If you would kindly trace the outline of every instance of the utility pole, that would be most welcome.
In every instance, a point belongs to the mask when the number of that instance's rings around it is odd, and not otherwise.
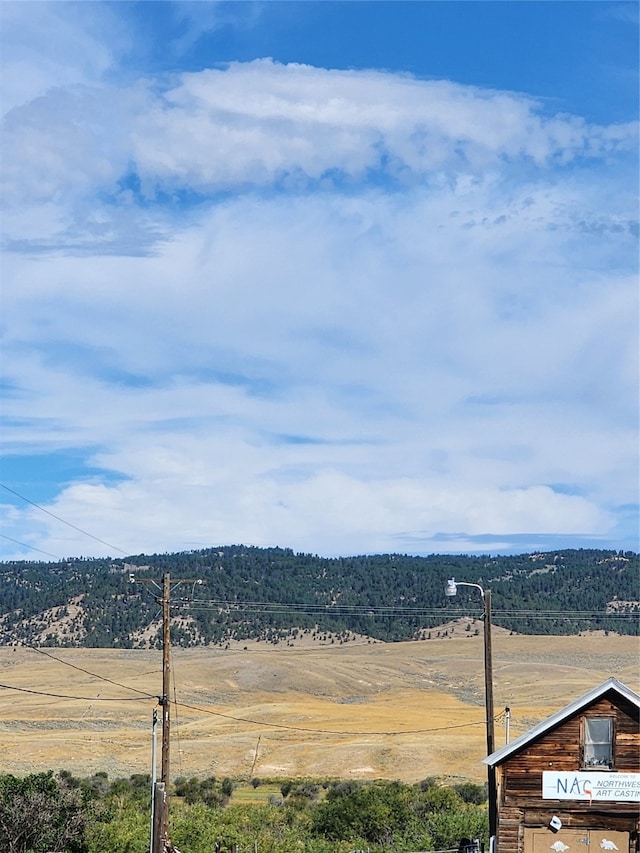
[[[152,804],[150,853],[170,853],[173,849],[168,838],[169,801],[170,741],[170,652],[171,648],[170,625],[171,581],[169,573],[164,573],[161,590],[162,597],[155,600],[162,605],[162,649],[163,653],[162,694],[159,698],[159,704],[162,709],[161,781],[155,781],[155,727],[157,720],[154,711],[152,758]],[[132,572],[129,576],[130,583],[152,584],[156,589],[161,589],[155,581],[147,579],[136,579]],[[176,585],[187,582],[195,584],[202,584],[203,580],[179,579]]]
[[[152,788],[150,853],[170,853],[174,850],[168,838],[169,798],[170,738],[170,652],[171,648],[170,627],[171,583],[169,573],[163,573],[162,588],[152,579],[138,579],[132,571],[129,575],[129,583],[151,584],[157,590],[161,590],[162,598],[155,597],[156,602],[162,605],[162,643],[163,657],[162,694],[159,698],[159,704],[162,709],[162,731],[161,774],[160,781],[156,781],[155,730],[157,718],[154,710],[152,748]],[[176,586],[182,583],[203,584],[203,580],[181,579],[176,582]]]
[[[169,806],[168,793],[169,783],[170,741],[170,704],[169,700],[170,688],[170,574],[166,572],[163,576],[162,596],[163,644],[163,664],[162,695],[159,700],[162,710],[161,780],[154,786],[154,822],[153,853],[165,853],[168,841],[168,828]]]
[[[163,675],[161,704],[163,708],[162,731],[161,780],[168,790],[169,778],[170,740],[170,705],[169,701],[170,687],[170,574],[166,572],[163,577],[163,594],[162,601],[163,623]]]
[[[484,652],[485,688],[487,755],[491,755],[495,750],[494,704],[493,689],[492,644],[491,629],[491,589],[485,589],[483,594],[484,604]],[[490,838],[496,837],[497,829],[497,803],[496,774],[495,767],[488,765],[488,805]]]

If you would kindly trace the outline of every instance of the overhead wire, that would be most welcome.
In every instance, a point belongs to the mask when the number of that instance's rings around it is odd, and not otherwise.
[[[322,603],[314,602],[261,601],[218,598],[203,599],[189,598],[183,598],[181,603],[190,605],[191,609],[216,609],[222,606],[233,608],[240,608],[279,607],[287,609],[302,609],[337,612],[346,611],[361,611],[385,614],[399,612],[405,612],[421,614],[462,613],[468,613],[469,607],[419,607],[403,604],[387,605]],[[550,609],[545,610],[521,608],[511,608],[499,610],[492,609],[492,615],[511,614],[555,614],[567,611]],[[594,609],[570,611],[577,614],[589,614],[595,612]],[[482,605],[471,608],[482,613]]]
[[[225,599],[183,599],[181,603],[172,605],[189,611],[200,612],[214,612],[240,610],[245,612],[275,615],[287,615],[291,613],[301,613],[311,615],[345,616],[356,615],[380,616],[384,617],[405,616],[439,617],[444,616],[456,617],[472,615],[476,619],[475,613],[469,613],[469,608],[449,608],[410,607],[406,605],[388,606],[375,606],[358,604],[342,605],[295,602],[271,602],[241,601]],[[492,620],[506,618],[519,620],[534,619],[546,620],[561,619],[571,619],[588,620],[597,618],[618,619],[639,618],[638,610],[627,612],[606,612],[594,610],[549,610],[503,609],[492,611]],[[482,611],[478,611],[481,618]]]
[[[433,608],[423,608],[400,605],[383,606],[304,603],[270,602],[239,602],[235,600],[194,600],[192,588],[192,601],[183,600],[182,605],[185,610],[206,612],[223,608],[250,611],[268,614],[288,614],[292,612],[306,613],[310,615],[326,615],[343,616],[363,614],[374,616],[414,615],[435,617],[444,615],[455,616],[467,614],[469,609]],[[175,675],[173,671],[174,703],[177,723],[177,711],[178,707],[239,722],[282,730],[336,736],[396,736],[414,734],[421,734],[465,728],[486,724],[486,720],[424,729],[396,731],[362,731],[317,729],[263,721],[223,713],[177,701]],[[158,700],[157,696],[128,686],[63,660],[37,647],[28,646],[33,650],[93,677],[123,689],[142,694],[137,697],[93,697],[73,696],[18,687],[0,683],[0,688],[59,699],[90,701],[137,701]],[[605,613],[590,611],[518,610],[493,611],[493,618],[507,617],[518,620],[534,618],[540,620],[609,618],[607,619],[632,618],[638,614],[630,613]],[[2,488],[63,524],[111,549],[126,555],[124,550],[67,521],[0,482]],[[0,534],[5,539],[56,559],[60,557]],[[500,721],[504,715],[498,715],[494,720]]]
[[[26,647],[56,661],[57,662],[100,680],[106,682],[123,689],[138,693],[147,698],[157,698],[157,694],[150,694],[137,688],[122,684],[102,675],[90,671],[84,668],[56,656],[51,653],[44,650],[42,648],[31,645],[27,645]]]
[[[102,544],[113,550],[117,551],[126,556],[128,555],[128,552],[108,542],[69,522],[57,515],[46,509],[37,503],[27,498],[5,484],[0,483],[0,487],[4,489],[27,503],[65,525]]]
[[[472,722],[423,729],[391,731],[334,730],[305,727],[259,720],[226,713],[197,706],[181,701],[177,701],[174,680],[174,699],[172,703],[176,709],[179,707],[199,713],[268,728],[274,728],[280,730],[335,736],[396,736],[422,734],[472,727],[486,724],[486,719]],[[76,696],[26,688],[0,683],[0,688],[41,696],[66,700],[75,700],[93,702],[100,701],[104,702],[147,701],[151,699],[158,701],[158,696],[149,693],[138,697],[128,697]],[[499,715],[493,719],[499,719]],[[103,679],[114,683],[108,679]]]
[[[0,534],[0,538],[4,539],[20,546],[39,553],[43,554],[47,556],[52,557],[57,560],[62,560],[63,558],[59,556],[35,547],[33,546],[15,539],[4,534]]]
[[[178,761],[180,774],[182,774],[182,753],[180,741],[180,728],[178,715],[177,711],[178,707],[175,676],[175,668],[173,665],[173,657],[172,659],[171,649],[169,650],[170,656],[170,661],[171,673],[173,684],[174,700],[176,731],[176,737],[178,749]]]
[[[346,730],[331,730],[297,726],[281,723],[275,723],[257,720],[216,711],[196,706],[183,702],[178,702],[181,707],[194,711],[231,720],[235,722],[242,722],[254,725],[306,733],[321,734],[340,736],[354,735],[359,736],[396,736],[420,734],[486,725],[486,718],[475,722],[450,725],[424,729],[393,731],[368,731]]]
[[[364,613],[372,616],[415,615],[413,616],[436,617],[445,614],[452,616],[468,614],[468,608],[464,609],[413,607],[406,605],[396,605],[384,606],[327,604],[292,602],[242,602],[226,599],[193,599],[194,584],[191,601],[183,599],[190,610],[203,612],[218,610],[222,607],[240,609],[274,615],[283,615],[293,611],[315,614],[327,614],[337,616],[345,616]],[[563,619],[588,620],[596,618],[619,619],[633,619],[638,617],[638,612],[607,613],[588,611],[568,611],[516,609],[512,610],[493,610],[493,619],[507,618],[519,620],[534,619],[542,621]],[[69,522],[21,494],[4,483],[0,483],[0,487],[65,525],[126,556],[126,551]],[[62,558],[19,541],[0,533],[3,538],[30,549],[58,559]]]
[[[152,698],[157,701],[158,697],[150,694],[145,696],[135,697],[99,697],[75,696],[31,689],[0,683],[0,688],[36,695],[56,698],[68,700],[77,700],[93,702],[97,701],[110,702],[137,701],[147,701]]]
[[[289,724],[268,722],[207,709],[177,700],[177,693],[175,679],[175,670],[172,666],[172,671],[174,695],[173,704],[176,710],[176,724],[178,720],[177,713],[178,707],[234,721],[283,730],[338,736],[346,735],[365,736],[396,736],[418,734],[472,727],[486,724],[486,719],[472,722],[425,729],[393,731],[374,731],[332,730],[295,726]],[[158,696],[127,686],[64,660],[35,646],[26,647],[40,653],[58,662],[118,687],[140,693],[139,697],[98,697],[74,696],[25,688],[0,683],[0,688],[66,700],[99,701],[144,701],[150,699],[158,700]],[[499,720],[501,716],[497,715],[494,719]]]

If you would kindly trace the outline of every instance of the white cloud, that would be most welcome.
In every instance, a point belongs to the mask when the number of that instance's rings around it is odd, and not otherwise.
[[[236,28],[245,29],[254,27],[260,22],[262,15],[262,5],[258,3],[244,3],[222,4],[213,0],[206,2],[199,0],[175,0],[171,5],[171,14],[177,22],[181,35],[163,47],[177,57],[194,45],[204,36],[223,28]]]
[[[292,258],[273,234],[284,228],[281,202],[270,205],[261,230],[244,202],[226,224],[218,211],[211,223],[180,236],[158,258],[104,259],[89,274],[84,259],[21,263],[20,278],[29,284],[20,307],[14,334],[44,349],[9,363],[31,392],[6,408],[6,414],[29,419],[30,431],[5,429],[6,449],[95,445],[101,449],[93,462],[130,479],[118,485],[78,485],[62,492],[52,511],[130,551],[192,547],[183,543],[241,541],[329,552],[407,549],[416,538],[445,533],[604,533],[611,527],[610,503],[633,499],[635,436],[632,417],[599,410],[612,389],[596,384],[593,405],[576,390],[591,344],[596,365],[602,320],[612,339],[623,339],[633,303],[632,289],[607,303],[607,292],[622,293],[621,282],[606,278],[581,297],[579,312],[543,294],[533,313],[506,325],[490,310],[495,267],[479,255],[473,287],[460,280],[461,296],[448,278],[423,286],[421,257],[403,271],[403,284],[394,290],[394,263],[380,269],[366,245],[349,258],[350,277],[336,263],[338,236],[327,229],[332,216],[294,211],[298,226]],[[93,544],[48,522],[51,532],[42,547],[53,553],[91,552]],[[609,347],[607,372],[623,382],[621,366],[632,368],[621,347]],[[125,370],[155,377],[158,387],[127,388]],[[67,358],[51,346],[70,338],[88,348]],[[58,281],[59,314],[42,301],[50,280]],[[355,246],[356,219],[349,233],[341,220],[333,224],[342,240]],[[589,496],[555,494],[548,484],[569,485]],[[410,245],[393,245],[392,259],[412,257]],[[102,380],[105,362],[123,382]],[[333,248],[324,267],[316,243]],[[50,342],[36,339],[48,320]],[[249,263],[241,248],[251,243],[255,253]],[[368,274],[376,267],[378,277],[367,290]],[[226,262],[219,260],[218,243],[227,247]],[[633,389],[625,383],[610,396]]]
[[[5,452],[17,454],[85,446],[92,462],[123,480],[72,482],[48,505],[56,514],[127,550],[160,550],[239,541],[330,553],[406,549],[441,534],[458,538],[527,533],[604,536],[615,524],[614,506],[636,500],[637,350],[636,243],[628,228],[635,211],[625,157],[636,131],[629,127],[599,128],[573,116],[548,116],[541,105],[518,95],[374,72],[331,71],[264,60],[160,80],[93,85],[111,60],[105,53],[87,72],[80,48],[81,73],[58,71],[62,86],[14,109],[6,116],[4,171],[12,251],[4,253],[4,373],[17,390],[5,400]],[[30,508],[10,513],[12,535],[23,542],[36,529],[38,547],[59,554],[105,552]]]
[[[52,3],[5,0],[0,7],[0,29],[2,64],[1,102],[3,114],[17,106],[28,103],[58,87],[100,81],[113,64],[117,56],[130,47],[130,34],[106,4],[96,2],[88,3]]]
[[[426,81],[374,72],[325,70],[299,65],[279,65],[267,59],[185,75],[139,118],[134,138],[135,158],[141,174],[150,185],[189,186],[204,192],[248,183],[266,186],[288,175],[317,180],[333,169],[356,180],[384,166],[393,175],[413,178],[442,170],[467,173],[494,167],[501,158],[529,159],[541,166],[553,158],[568,161],[579,155],[597,156],[621,146],[634,147],[634,126],[608,128],[589,127],[582,119],[570,116],[545,117],[536,101],[510,93],[485,91],[444,81]]]
[[[54,89],[6,115],[3,166],[5,202],[20,205],[33,200],[54,201],[74,213],[78,200],[97,192],[110,196],[117,209],[109,211],[102,201],[103,215],[115,217],[132,193],[123,183],[133,171],[146,198],[154,199],[157,193],[215,193],[223,190],[272,187],[277,184],[302,189],[310,182],[342,180],[361,182],[375,171],[401,183],[459,181],[465,175],[486,178],[487,171],[502,171],[511,179],[520,170],[584,157],[599,158],[626,149],[633,152],[636,142],[635,125],[600,128],[573,116],[546,116],[537,102],[515,94],[487,91],[442,81],[425,81],[377,72],[334,71],[262,60],[178,76],[172,85],[150,80],[126,86],[80,86]]]
[[[323,455],[303,450],[260,448],[229,434],[217,437],[167,436],[127,447],[127,459],[121,458],[132,479],[119,485],[79,484],[64,490],[49,510],[128,552],[180,550],[199,544],[242,542],[257,545],[283,544],[296,549],[326,554],[410,550],[412,540],[463,531],[470,537],[487,534],[506,535],[525,530],[593,535],[607,531],[613,523],[608,514],[583,497],[558,494],[544,486],[505,490],[488,484],[475,487],[446,476],[430,481],[421,477],[360,479],[329,467],[281,480],[272,469],[284,460],[289,466],[300,458]],[[40,527],[48,528],[38,546],[61,556],[73,553],[105,553],[105,548],[29,508],[25,514]]]

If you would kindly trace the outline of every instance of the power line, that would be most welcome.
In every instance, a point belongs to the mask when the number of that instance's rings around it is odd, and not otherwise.
[[[235,722],[243,722],[264,727],[290,731],[336,736],[396,736],[422,734],[472,727],[485,724],[484,720],[475,722],[424,729],[396,731],[382,731],[330,730],[301,727],[278,723],[256,720],[197,707],[184,702],[174,702],[174,705],[194,711],[231,720]],[[158,700],[156,696],[128,697],[98,697],[74,696],[19,687],[0,683],[0,688],[36,695],[66,700],[115,702],[132,701],[146,701],[150,698]]]
[[[177,710],[178,706],[177,697],[175,673],[175,667],[171,663],[171,674],[173,685],[174,705],[176,710],[175,715],[175,727],[177,739],[179,772],[182,774],[182,752],[180,740],[180,729]],[[171,654],[171,659],[173,662],[173,657]]]
[[[395,731],[357,731],[347,730],[337,731],[294,726],[281,723],[272,723],[228,714],[194,706],[184,702],[176,702],[179,706],[190,710],[239,722],[249,723],[254,725],[306,733],[321,734],[340,736],[347,735],[364,736],[395,736],[421,734],[485,725],[486,720],[481,720],[476,722],[444,726],[426,729]]]
[[[117,551],[126,556],[128,555],[127,552],[114,545],[99,538],[79,527],[69,522],[20,494],[16,491],[1,482],[0,486],[4,489],[37,509],[55,519],[63,524],[104,545],[111,549]]]
[[[184,605],[192,609],[204,610],[215,609],[222,607],[247,609],[264,607],[325,612],[348,613],[353,611],[386,615],[398,612],[420,615],[437,615],[446,614],[459,615],[468,614],[469,608],[453,608],[448,606],[438,607],[415,607],[401,604],[395,605],[345,604],[328,604],[309,602],[247,601],[235,599],[192,599],[182,599]],[[556,615],[568,612],[583,616],[599,612],[592,609],[569,611],[565,610],[512,608],[492,611],[492,615],[534,615],[543,614]]]
[[[116,702],[131,701],[148,701],[149,698],[157,700],[158,696],[124,697],[116,698],[104,697],[106,698],[99,697],[73,696],[29,689],[0,683],[0,688],[22,692],[35,695],[44,696],[68,700],[78,700],[94,702],[97,701]]]
[[[361,615],[390,617],[397,616],[410,616],[435,617],[448,616],[455,618],[470,615],[467,608],[448,608],[409,607],[405,605],[389,606],[320,604],[296,602],[263,602],[216,599],[207,600],[196,599],[183,601],[171,606],[198,612],[217,612],[223,609],[228,611],[237,610],[274,615],[287,615],[291,613],[304,613],[310,615],[340,616]],[[620,619],[637,618],[639,611],[625,612],[611,612],[591,610],[546,610],[505,609],[492,611],[493,619],[507,618],[520,620],[531,619],[593,619],[597,618]]]
[[[157,699],[156,695],[150,694],[135,688],[124,685],[109,678],[98,674],[60,658],[38,647],[27,645],[28,648],[56,661],[66,666],[68,666],[90,676],[106,682],[123,689],[136,692],[147,698]]]
[[[51,552],[44,551],[31,545],[19,541],[3,534],[0,534],[0,537],[20,546],[28,549],[31,551],[35,551],[54,558],[55,559],[60,560],[64,559],[56,555],[49,553]]]
[[[486,724],[485,719],[474,722],[413,730],[385,731],[330,730],[296,726],[252,719],[210,710],[174,700],[173,704],[189,710],[238,722],[249,723],[253,725],[270,728],[276,728],[281,730],[335,736],[385,736],[383,737],[423,734],[467,728]],[[115,702],[132,701],[145,701],[159,698],[150,694],[139,697],[99,697],[74,696],[19,687],[0,683],[0,688],[36,695],[66,700]],[[505,716],[502,712],[493,719],[498,722]]]

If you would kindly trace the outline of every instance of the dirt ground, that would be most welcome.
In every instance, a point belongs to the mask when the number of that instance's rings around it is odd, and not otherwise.
[[[254,777],[390,778],[414,782],[430,775],[450,783],[485,779],[486,729],[484,719],[483,636],[455,635],[449,638],[389,644],[360,641],[316,647],[286,647],[244,642],[227,649],[173,650],[171,680],[171,775]],[[103,770],[112,778],[151,771],[152,715],[162,688],[162,657],[159,651],[4,648],[0,648],[0,770],[19,774],[65,768],[82,777]],[[640,691],[639,639],[615,636],[547,637],[517,636],[498,630],[493,637],[494,701],[496,716],[496,747],[505,743],[505,707],[509,706],[511,739],[612,675],[635,691]],[[158,755],[162,734],[158,726]]]

